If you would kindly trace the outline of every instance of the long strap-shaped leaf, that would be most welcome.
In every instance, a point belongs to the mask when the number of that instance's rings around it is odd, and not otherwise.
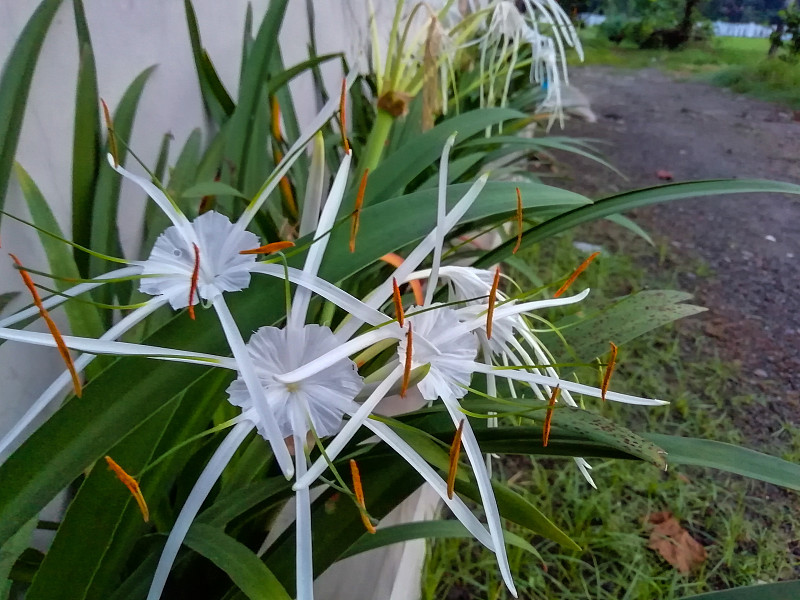
[[[34,12],[20,35],[5,64],[0,79],[0,155],[0,210],[3,206],[10,173],[14,160],[35,65],[47,31],[62,0],[43,0]]]
[[[790,489],[800,491],[800,465],[769,455],[735,445],[711,440],[648,433],[644,436],[667,452],[667,460],[669,464],[676,464],[709,467],[741,475]]]
[[[702,594],[684,598],[684,600],[795,600],[800,597],[800,580],[789,581],[767,584],[762,584]]]
[[[593,204],[566,212],[537,226],[530,229],[523,234],[522,243],[523,247],[537,243],[581,224],[639,207],[676,200],[728,194],[759,193],[780,193],[800,195],[800,186],[789,183],[755,179],[727,180],[716,180],[682,183],[678,183],[622,193],[599,200]],[[476,262],[475,266],[482,267],[496,264],[511,254],[516,241],[512,239],[485,255]]]

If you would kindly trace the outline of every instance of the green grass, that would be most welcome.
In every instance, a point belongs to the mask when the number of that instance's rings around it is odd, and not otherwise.
[[[608,65],[625,68],[658,67],[680,76],[701,78],[715,84],[765,100],[784,104],[800,110],[800,64],[792,64],[776,58],[768,59],[767,54],[770,43],[768,39],[754,38],[715,37],[709,42],[692,45],[679,51],[659,50],[641,50],[631,43],[625,42],[618,46],[601,36],[597,28],[590,28],[581,33],[586,55],[585,65]],[[578,64],[574,57],[572,64]]]
[[[509,529],[529,539],[541,554],[541,561],[513,547],[509,552],[521,598],[630,600],[675,599],[706,591],[796,576],[798,561],[789,549],[800,524],[800,518],[790,510],[786,498],[767,485],[698,468],[671,469],[666,473],[647,465],[623,461],[592,460],[598,491],[591,489],[570,460],[530,460],[526,457],[508,457],[499,462],[501,474],[549,516],[585,550],[567,554],[554,544],[513,527]],[[747,445],[747,433],[736,428],[732,416],[760,409],[762,398],[738,384],[739,367],[720,360],[695,318],[686,323],[663,328],[622,347],[612,386],[615,390],[671,400],[670,407],[646,408],[608,403],[591,408],[638,431],[651,431],[709,438]],[[581,276],[580,287],[591,286],[593,303],[641,288],[678,287],[664,245],[654,249],[627,234],[616,232],[599,259]],[[510,598],[498,576],[492,554],[471,541],[441,541],[430,546],[423,586],[423,599]],[[688,531],[706,547],[708,559],[696,573],[684,577],[647,547],[649,534],[646,515],[661,510],[670,510]],[[546,281],[561,277],[583,259],[571,245],[572,238],[565,237],[545,249],[536,250],[526,257]],[[796,461],[800,454],[800,430],[786,425],[772,448],[758,448]],[[688,265],[700,274],[704,265]],[[583,379],[590,383],[595,373]]]

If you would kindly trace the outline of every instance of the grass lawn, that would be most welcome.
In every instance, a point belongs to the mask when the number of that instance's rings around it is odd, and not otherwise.
[[[502,474],[583,548],[582,552],[565,551],[553,543],[510,526],[510,530],[525,537],[539,550],[539,558],[513,547],[508,550],[521,598],[572,600],[673,600],[701,592],[796,577],[798,566],[794,538],[800,519],[781,492],[767,485],[699,468],[672,468],[666,473],[649,465],[624,461],[590,460],[598,490],[591,489],[570,459],[531,460],[527,457],[508,457],[495,462]],[[671,400],[671,406],[651,408],[592,402],[589,408],[633,429],[713,439],[752,446],[730,417],[763,409],[763,398],[739,385],[739,367],[723,361],[708,349],[709,340],[695,320],[662,328],[621,347],[612,387],[619,391]],[[678,288],[666,243],[653,248],[627,232],[615,232],[602,254],[581,277],[579,288],[592,287],[589,305],[643,288]],[[474,541],[444,540],[430,545],[422,595],[426,600],[482,598],[511,598],[498,577],[493,555]],[[689,534],[705,546],[709,558],[693,574],[682,575],[648,547],[650,528],[646,521],[649,514],[666,510],[672,512]],[[543,281],[557,280],[584,258],[571,244],[584,234],[579,231],[574,238],[569,234],[545,248],[532,249],[526,257]],[[757,448],[795,461],[800,458],[800,432],[788,428],[770,446]],[[697,277],[713,276],[705,264],[690,265]],[[581,380],[594,384],[598,371],[586,370]]]
[[[800,110],[800,63],[793,64],[776,58],[768,59],[769,40],[762,38],[715,37],[709,42],[692,45],[679,51],[659,50],[641,50],[631,43],[624,42],[618,46],[604,38],[596,27],[585,30],[582,34],[586,58],[585,64],[607,65],[632,68],[659,67],[686,77],[699,77],[712,83],[765,100],[782,103]],[[573,54],[572,65],[579,64]]]

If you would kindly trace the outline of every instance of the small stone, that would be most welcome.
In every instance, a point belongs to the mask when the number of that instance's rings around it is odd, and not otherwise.
[[[765,240],[772,242],[776,242],[776,238],[774,236],[770,235],[766,235],[765,238]]]
[[[766,371],[762,369],[757,369],[753,371],[754,375],[760,378],[764,378],[768,377],[768,375]]]

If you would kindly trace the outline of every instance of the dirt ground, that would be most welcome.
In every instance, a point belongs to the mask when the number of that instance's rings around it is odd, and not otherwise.
[[[703,332],[714,340],[717,353],[727,360],[742,362],[742,387],[763,397],[766,408],[741,417],[739,425],[748,429],[755,447],[768,440],[785,422],[800,424],[800,247],[800,197],[752,194],[687,200],[639,210],[629,215],[653,234],[669,241],[671,263],[678,269],[682,288],[695,293],[697,302],[710,310],[701,316]],[[762,102],[702,83],[680,80],[655,69],[631,70],[587,66],[570,72],[571,82],[589,98],[598,122],[569,121],[565,134],[575,137],[596,138],[609,144],[602,146],[605,157],[628,177],[627,181],[596,163],[570,157],[566,186],[595,198],[618,191],[662,184],[656,172],[666,170],[678,181],[718,178],[764,178],[800,183],[800,116],[785,107]],[[709,265],[711,276],[699,278],[693,271],[699,263]]]

